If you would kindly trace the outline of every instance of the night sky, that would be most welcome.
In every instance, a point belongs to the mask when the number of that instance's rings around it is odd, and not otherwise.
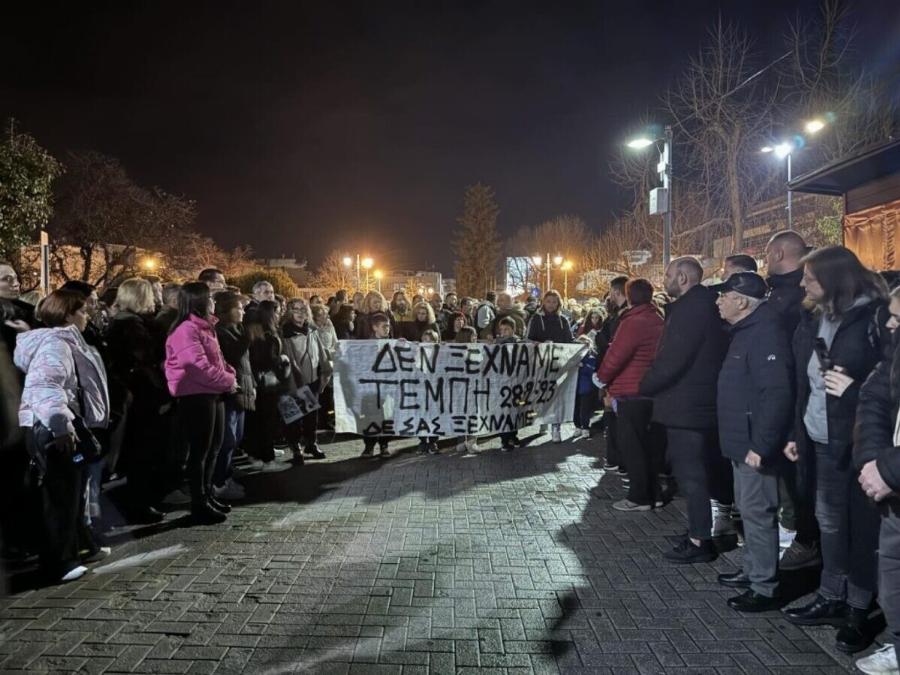
[[[615,148],[698,46],[708,25],[719,15],[740,22],[758,38],[763,60],[783,54],[781,38],[790,16],[818,11],[814,0],[565,2],[183,2],[21,3],[14,16],[6,3],[0,17],[0,119],[13,116],[58,158],[71,149],[95,149],[119,158],[138,183],[158,186],[198,201],[199,229],[227,247],[248,242],[262,256],[295,255],[315,265],[332,248],[371,253],[382,265],[453,268],[447,243],[467,185],[481,180],[496,188],[503,235],[562,213],[580,214],[595,229],[624,201],[608,178],[608,164]],[[900,2],[856,2],[860,56],[879,67],[896,62],[900,31]]]

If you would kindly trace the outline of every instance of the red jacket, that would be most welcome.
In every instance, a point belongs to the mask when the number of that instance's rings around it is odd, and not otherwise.
[[[655,357],[658,344],[664,329],[664,320],[654,305],[647,304],[630,308],[622,315],[616,334],[597,371],[598,379],[607,385],[608,391],[614,398],[638,396],[640,383],[645,373],[650,367]]]

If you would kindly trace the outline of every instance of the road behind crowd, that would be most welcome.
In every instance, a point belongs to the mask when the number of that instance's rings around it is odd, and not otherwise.
[[[601,441],[550,443],[536,428],[521,434],[531,446],[502,454],[495,438],[473,455],[458,454],[450,443],[438,456],[418,455],[412,441],[392,444],[391,459],[361,458],[359,438],[322,445],[329,458],[284,472],[247,477],[247,495],[222,526],[183,527],[177,511],[161,526],[120,532],[111,556],[78,582],[33,590],[26,576],[13,577],[13,594],[0,604],[0,671],[112,673],[521,673],[846,673],[852,660],[830,650],[832,628],[801,630],[774,613],[749,616],[730,611],[724,601],[735,592],[717,585],[716,573],[734,571],[740,555],[732,551],[711,564],[675,566],[661,560],[669,536],[682,532],[686,521],[680,499],[651,513],[621,513],[610,506],[625,494],[619,477],[600,470]],[[814,590],[817,577],[808,573],[790,581],[796,595]]]

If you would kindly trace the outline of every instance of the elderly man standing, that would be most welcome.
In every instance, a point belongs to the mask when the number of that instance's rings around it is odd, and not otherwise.
[[[667,308],[664,330],[654,362],[641,381],[638,396],[653,398],[653,421],[666,426],[667,454],[680,489],[686,497],[689,527],[687,535],[677,543],[674,549],[663,554],[669,562],[685,564],[713,561],[718,556],[712,541],[712,516],[709,499],[716,497],[721,503],[731,503],[731,477],[727,475],[728,468],[717,448],[716,392],[718,375],[727,347],[727,339],[716,305],[716,293],[700,284],[703,274],[702,266],[693,257],[683,257],[672,261],[666,269],[665,290],[674,300]]]
[[[762,277],[752,272],[738,272],[713,289],[719,291],[718,306],[722,318],[729,324],[732,339],[718,379],[717,412],[721,452],[732,462],[737,503],[743,518],[745,541],[743,569],[731,574],[719,575],[719,583],[730,587],[747,589],[744,593],[728,600],[728,605],[739,612],[761,612],[776,609],[782,605],[777,582],[779,548],[778,513],[779,502],[778,479],[783,447],[791,424],[793,403],[791,346],[776,312],[766,301],[768,286]]]

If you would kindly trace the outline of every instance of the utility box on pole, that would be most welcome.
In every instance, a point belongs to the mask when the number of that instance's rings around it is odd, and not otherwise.
[[[669,209],[668,189],[663,187],[652,189],[649,194],[649,215],[658,215],[667,213]]]

